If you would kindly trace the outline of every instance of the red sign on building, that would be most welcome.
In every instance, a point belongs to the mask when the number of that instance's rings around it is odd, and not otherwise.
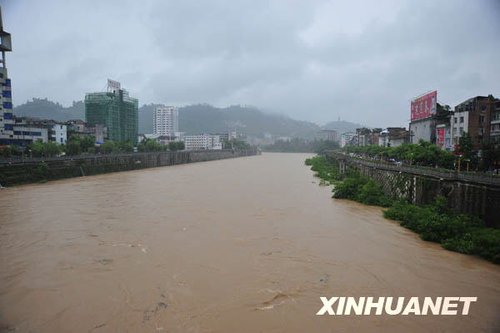
[[[437,134],[436,137],[436,144],[440,147],[442,148],[444,146],[445,142],[445,129],[444,127],[440,127],[436,129]]]
[[[422,96],[415,98],[411,103],[411,121],[428,118],[432,116],[432,115],[436,113],[437,91],[433,91]]]

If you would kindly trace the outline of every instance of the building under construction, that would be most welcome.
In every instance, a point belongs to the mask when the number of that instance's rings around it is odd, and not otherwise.
[[[107,128],[108,138],[113,141],[129,141],[134,144],[137,144],[138,132],[138,99],[129,97],[128,92],[120,87],[120,83],[112,80],[108,80],[108,85],[107,92],[89,93],[85,95],[85,114],[87,125],[90,126],[102,125]]]

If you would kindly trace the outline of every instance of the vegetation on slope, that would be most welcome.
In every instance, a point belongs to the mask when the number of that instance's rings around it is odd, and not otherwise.
[[[438,167],[453,169],[456,156],[449,152],[442,149],[436,145],[430,143],[430,142],[421,141],[417,144],[405,144],[395,147],[385,147],[376,145],[362,146],[348,146],[343,149],[347,152],[357,154],[367,157],[382,159],[393,159],[410,164],[425,166]]]
[[[341,175],[336,165],[323,156],[316,156],[305,161],[306,165],[311,166],[311,170],[315,171],[315,175],[321,179],[321,184],[333,184],[333,197],[354,200],[365,204],[389,207],[384,213],[384,217],[394,220],[399,221],[401,225],[417,233],[425,240],[439,243],[446,249],[462,253],[477,255],[500,265],[500,230],[486,227],[481,219],[474,216],[455,213],[446,208],[446,199],[438,196],[434,204],[420,207],[403,201],[397,201],[385,195],[381,187],[372,180],[354,171],[349,171],[345,175]]]

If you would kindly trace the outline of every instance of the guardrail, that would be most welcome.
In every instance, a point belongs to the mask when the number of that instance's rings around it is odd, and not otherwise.
[[[336,158],[340,158],[350,162],[382,170],[401,172],[416,175],[448,180],[467,182],[484,185],[496,186],[500,187],[500,176],[477,172],[469,172],[465,171],[459,172],[455,170],[450,170],[446,169],[421,166],[412,166],[403,164],[399,165],[392,164],[388,162],[375,160],[369,160],[358,157],[354,157],[343,153],[330,151],[326,153]]]
[[[166,154],[182,152],[191,153],[203,152],[212,151],[218,152],[233,151],[229,149],[225,149],[223,150],[193,150],[171,151],[142,152],[122,153],[98,154],[80,155],[70,156],[50,157],[20,158],[22,157],[8,158],[0,158],[0,165],[21,165],[37,163],[43,162],[58,161],[90,160],[95,159],[114,157],[140,157],[153,154]]]

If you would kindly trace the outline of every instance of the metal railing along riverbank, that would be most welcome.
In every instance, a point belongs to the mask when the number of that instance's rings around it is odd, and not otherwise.
[[[440,168],[436,168],[403,164],[396,165],[385,161],[377,160],[371,160],[350,155],[338,152],[328,152],[327,154],[333,157],[347,161],[350,163],[354,163],[381,170],[393,171],[434,178],[446,180],[467,182],[484,185],[500,186],[500,176],[479,172],[474,172],[451,170]]]
[[[31,158],[27,157],[20,157],[0,158],[0,165],[21,165],[57,161],[84,161],[89,160],[104,159],[112,157],[116,158],[125,157],[135,157],[139,158],[150,155],[155,154],[163,154],[186,153],[218,152],[230,152],[234,150],[226,149],[224,150],[194,150],[172,151],[144,152],[121,153],[99,154],[86,154],[71,156],[45,157],[35,157]]]

